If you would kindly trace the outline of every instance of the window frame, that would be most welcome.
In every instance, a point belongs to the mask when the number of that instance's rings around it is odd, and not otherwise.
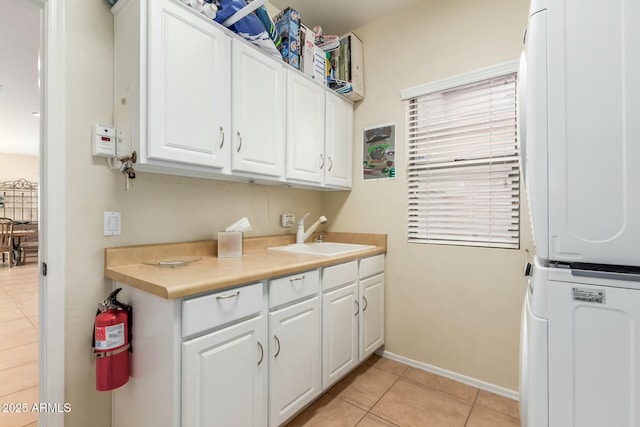
[[[416,212],[421,212],[425,217],[429,207],[416,208],[415,203],[427,203],[427,193],[416,197],[417,189],[412,189],[412,185],[420,184],[427,185],[427,178],[412,178],[417,167],[426,171],[419,174],[427,176],[439,167],[427,162],[416,162],[411,156],[416,144],[410,133],[412,104],[411,102],[441,93],[447,93],[463,87],[506,76],[514,75],[515,94],[513,115],[517,118],[518,112],[517,92],[518,86],[518,61],[508,62],[402,90],[401,99],[407,102],[406,110],[407,152],[407,242],[412,243],[514,249],[520,248],[522,222],[521,217],[520,165],[518,158],[520,154],[520,135],[518,135],[517,122],[513,123],[514,128],[513,141],[515,145],[512,152],[510,148],[504,162],[496,161],[495,165],[500,165],[505,169],[495,173],[503,173],[508,179],[505,183],[505,187],[509,187],[509,203],[506,208],[515,222],[504,225],[505,237],[496,238],[491,236],[500,236],[502,233],[491,230],[493,221],[488,219],[488,231],[481,235],[487,239],[478,240],[478,236],[472,233],[482,228],[471,231],[474,226],[466,227],[460,221],[461,228],[468,228],[466,236],[443,235],[436,238],[430,238],[428,225],[415,225],[427,218],[416,218]],[[454,179],[463,169],[485,164],[488,168],[485,176],[492,177],[494,164],[490,155],[481,159],[445,164],[440,164],[439,169],[445,173],[450,172],[445,179]],[[489,213],[489,218],[495,217],[493,205]],[[467,200],[463,198],[462,204],[466,204]],[[511,145],[510,138],[506,145]]]

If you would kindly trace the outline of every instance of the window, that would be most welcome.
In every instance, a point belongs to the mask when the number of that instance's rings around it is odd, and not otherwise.
[[[408,242],[507,248],[519,249],[519,153],[516,120],[516,71],[504,72],[503,66],[496,70],[490,69],[480,71],[486,77],[470,81],[468,74],[465,83],[443,87],[443,82],[403,91],[403,98],[408,100]],[[461,81],[459,76],[450,81]],[[438,85],[438,90],[428,90]]]

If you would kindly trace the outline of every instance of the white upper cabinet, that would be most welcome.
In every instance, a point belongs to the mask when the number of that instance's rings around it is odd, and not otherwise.
[[[137,151],[141,170],[159,171],[152,169],[166,167],[182,170],[190,169],[220,173],[229,166],[229,148],[226,140],[230,131],[230,36],[183,5],[169,0],[131,0],[119,2],[115,9],[115,123],[118,140],[118,155],[130,154],[132,150]]]
[[[148,132],[148,157],[222,168],[229,165],[228,136],[230,129],[230,37],[205,20],[199,19],[182,6],[171,1],[150,2],[149,15]]]
[[[351,153],[353,114],[352,103],[315,82],[283,62],[266,54],[237,35],[177,0],[120,0],[113,8],[115,44],[115,86],[114,124],[116,128],[117,156],[124,156],[137,151],[138,163],[134,166],[138,171],[238,181],[254,180],[261,183],[286,183],[305,188],[351,189]]]
[[[288,70],[287,75],[287,133],[286,156],[286,179],[293,179],[318,184],[322,184],[324,180],[325,158],[324,150],[325,138],[325,90],[318,84],[302,74]]]
[[[332,94],[326,94],[326,110],[325,121],[326,125],[325,148],[325,170],[324,181],[327,186],[342,188],[351,188],[352,184],[352,152],[353,130],[353,107],[350,102]]]
[[[283,62],[275,60],[241,41],[233,39],[232,67],[233,119],[232,170],[274,177],[282,177],[284,173],[285,117],[285,72]]]

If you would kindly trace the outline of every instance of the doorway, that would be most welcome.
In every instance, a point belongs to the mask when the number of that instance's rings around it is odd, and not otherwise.
[[[64,182],[65,177],[64,138],[64,0],[0,0],[0,17],[18,21],[9,11],[26,14],[35,18],[19,29],[28,31],[24,36],[36,44],[36,90],[38,102],[29,104],[31,119],[39,121],[36,127],[37,143],[36,156],[38,187],[38,234],[39,248],[37,257],[18,267],[11,268],[12,278],[0,277],[1,284],[14,290],[0,292],[3,301],[14,303],[12,314],[8,316],[0,309],[0,330],[7,333],[3,320],[14,315],[16,307],[27,318],[13,323],[11,329],[21,330],[27,327],[26,320],[36,331],[36,337],[31,333],[16,333],[17,340],[30,340],[26,343],[0,339],[5,345],[14,348],[26,346],[37,347],[36,363],[29,361],[18,362],[19,366],[29,365],[29,371],[17,375],[7,366],[14,362],[5,362],[5,376],[0,378],[2,386],[14,385],[24,377],[29,377],[28,383],[16,384],[22,395],[8,394],[10,401],[0,394],[0,401],[10,403],[34,401],[39,404],[47,404],[49,408],[64,404],[64,305],[65,209]],[[55,427],[64,425],[64,413],[55,411],[36,411],[25,406],[26,411],[0,414],[0,425],[19,425]],[[3,82],[16,64],[11,59],[5,62],[5,51],[0,51],[4,66],[0,71],[0,108],[7,99],[10,86]],[[18,30],[3,21],[0,25],[0,32],[11,27],[11,32],[0,40],[0,50],[7,43],[15,44],[23,40]],[[0,133],[6,128],[5,123],[13,123],[10,118],[9,114],[0,109]],[[24,96],[15,98],[20,102],[28,98],[25,87],[20,86],[18,92],[22,91]],[[34,371],[37,376],[35,401],[33,395],[33,380],[31,376]],[[21,414],[26,417],[9,420],[9,415]],[[7,103],[8,107],[17,108],[18,104]],[[9,167],[0,169],[6,173]],[[28,347],[19,350],[28,352]]]
[[[5,255],[0,264],[0,401],[4,404],[23,402],[29,405],[39,402],[38,376],[39,366],[39,325],[38,224],[38,190],[40,182],[40,145],[41,125],[40,65],[42,9],[35,4],[12,0],[0,0],[0,55],[3,59],[3,68],[0,72],[0,116],[3,122],[0,128],[0,217],[9,218],[14,222],[14,240],[20,249]],[[20,409],[3,406],[4,411],[0,415],[0,425],[35,426],[38,422],[38,413],[24,407]],[[28,246],[25,230],[31,229]],[[31,245],[28,258],[23,250]],[[18,237],[18,227],[24,235]]]

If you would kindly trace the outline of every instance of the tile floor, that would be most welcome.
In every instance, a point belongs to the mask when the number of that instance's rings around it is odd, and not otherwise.
[[[375,355],[341,381],[289,423],[289,427],[375,427],[384,426],[411,427],[513,427],[520,426],[517,402]],[[33,261],[25,265],[9,269],[8,264],[0,262],[0,406],[5,403],[32,403],[38,401],[38,335],[37,262]],[[0,412],[0,427],[37,427],[37,414],[29,412],[8,414]]]
[[[381,427],[513,427],[520,426],[518,402],[442,377],[416,369],[395,361],[374,355],[291,421],[286,427]]]
[[[26,403],[29,408],[32,403],[38,402],[38,289],[37,260],[28,260],[27,264],[10,268],[6,262],[2,263],[0,257],[0,427],[10,427],[37,426],[37,413],[29,411],[25,413],[5,413],[1,409],[8,409],[4,404]]]

